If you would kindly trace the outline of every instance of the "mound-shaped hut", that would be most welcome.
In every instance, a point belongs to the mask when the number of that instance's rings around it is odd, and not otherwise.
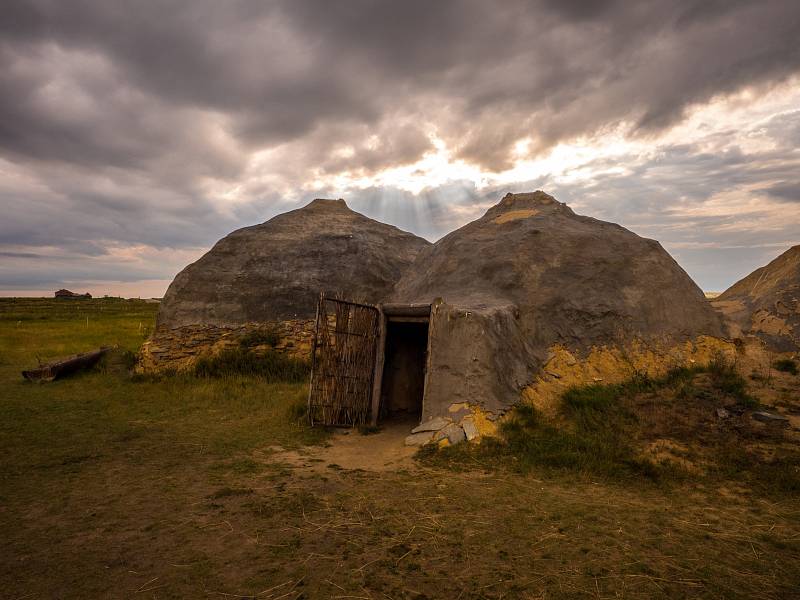
[[[617,225],[578,215],[545,193],[509,194],[480,218],[432,244],[351,211],[340,201],[321,201],[224,238],[202,259],[179,274],[164,300],[153,344],[181,329],[238,327],[243,323],[305,319],[303,329],[313,341],[313,369],[309,404],[312,421],[333,424],[356,424],[405,414],[415,431],[408,443],[447,439],[451,443],[492,431],[496,419],[521,399],[547,410],[563,389],[576,384],[619,381],[637,373],[660,374],[670,367],[707,360],[718,351],[729,351],[719,318],[698,287],[657,242],[643,238]],[[307,319],[316,309],[316,320]]]
[[[315,323],[315,314],[320,293],[335,297],[342,296],[365,303],[377,303],[386,297],[421,249],[431,245],[428,241],[350,210],[343,200],[316,199],[303,208],[281,214],[264,223],[235,231],[217,242],[204,256],[181,271],[170,285],[161,303],[154,333],[143,349],[140,363],[143,371],[189,368],[198,356],[234,344],[237,338],[266,324],[276,328],[281,338],[280,349],[304,358],[308,356]]]
[[[479,219],[450,234],[424,250],[396,286],[393,301],[432,305],[429,321],[429,351],[421,421],[469,412],[478,423],[498,416],[523,397],[546,411],[563,388],[574,384],[617,381],[642,372],[657,374],[671,367],[697,360],[706,362],[715,351],[729,348],[721,339],[722,324],[701,291],[657,241],[642,238],[620,226],[577,214],[544,192],[508,195]]]
[[[753,335],[763,340],[772,351],[786,352],[800,350],[800,244],[789,249],[765,266],[758,269],[736,283],[712,301],[712,305],[720,311],[727,319],[733,335]]]

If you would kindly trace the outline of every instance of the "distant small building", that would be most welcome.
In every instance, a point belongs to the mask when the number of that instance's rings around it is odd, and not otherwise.
[[[78,294],[66,289],[60,289],[54,293],[55,298],[76,299],[91,299],[92,297],[90,293]]]

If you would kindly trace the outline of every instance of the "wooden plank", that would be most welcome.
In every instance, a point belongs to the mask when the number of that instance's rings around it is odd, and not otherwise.
[[[22,376],[29,381],[42,382],[49,382],[61,377],[66,376],[95,365],[103,356],[113,348],[109,346],[104,346],[89,352],[77,354],[66,358],[54,361],[41,365],[37,368],[22,371]]]
[[[309,413],[311,422],[329,425],[355,425],[365,423],[369,416],[374,376],[374,364],[378,331],[378,320],[379,312],[375,307],[355,302],[329,298],[321,295],[319,303],[314,344],[316,348],[313,377],[309,393]]]
[[[392,317],[395,316],[400,317],[425,316],[429,316],[431,311],[431,304],[408,304],[389,303],[381,305],[381,309],[384,315]]]
[[[315,321],[315,327],[311,347],[311,364],[309,390],[307,405],[307,411],[311,426],[314,426],[312,407],[312,400],[315,382],[315,374],[317,347],[318,335],[320,324],[320,307],[323,301],[324,294],[320,292],[320,296],[318,300]]]
[[[381,307],[379,305],[377,349],[376,350],[375,367],[373,375],[373,382],[371,394],[370,420],[371,426],[376,426],[379,414],[382,389],[382,383],[385,355],[386,329],[386,319]]]
[[[366,308],[371,309],[376,309],[375,305],[366,304],[342,299],[334,298],[330,298],[331,301],[334,302],[347,305]]]
[[[393,323],[429,323],[429,316],[420,317],[398,316],[388,316],[386,321]]]

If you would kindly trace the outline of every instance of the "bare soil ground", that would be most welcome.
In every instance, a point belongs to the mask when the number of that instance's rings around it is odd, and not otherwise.
[[[317,473],[335,469],[366,471],[379,473],[386,472],[411,471],[420,468],[413,458],[417,448],[404,446],[404,441],[410,430],[418,423],[406,420],[389,422],[378,431],[367,435],[360,434],[358,430],[344,428],[333,430],[330,438],[326,443],[316,446],[308,446],[293,450],[287,450],[279,446],[271,446],[263,459],[269,462],[286,463],[294,467],[307,469]]]
[[[306,389],[300,385],[273,384],[251,379],[134,381],[101,371],[45,386],[22,383],[19,372],[40,354],[67,354],[112,340],[132,349],[142,340],[138,323],[148,316],[92,311],[87,329],[84,315],[49,317],[45,306],[10,310],[0,305],[0,595],[5,598],[368,598],[793,598],[800,588],[800,500],[796,494],[770,494],[741,483],[721,482],[703,475],[667,484],[638,481],[616,482],[582,473],[516,472],[512,469],[476,467],[454,471],[415,461],[404,448],[395,454],[402,433],[391,428],[375,435],[312,432],[295,418]],[[785,397],[797,398],[800,379],[780,376]]]

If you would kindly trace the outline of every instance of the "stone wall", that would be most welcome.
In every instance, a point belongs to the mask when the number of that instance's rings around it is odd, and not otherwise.
[[[200,356],[209,354],[214,355],[226,348],[239,346],[242,338],[249,333],[260,330],[276,331],[280,341],[272,348],[295,358],[310,360],[311,347],[313,340],[315,321],[311,320],[292,320],[264,323],[250,323],[235,327],[221,327],[210,325],[191,325],[173,329],[165,327],[158,327],[143,345],[138,356],[136,371],[142,373],[154,373],[166,371],[185,371],[191,369]]]

